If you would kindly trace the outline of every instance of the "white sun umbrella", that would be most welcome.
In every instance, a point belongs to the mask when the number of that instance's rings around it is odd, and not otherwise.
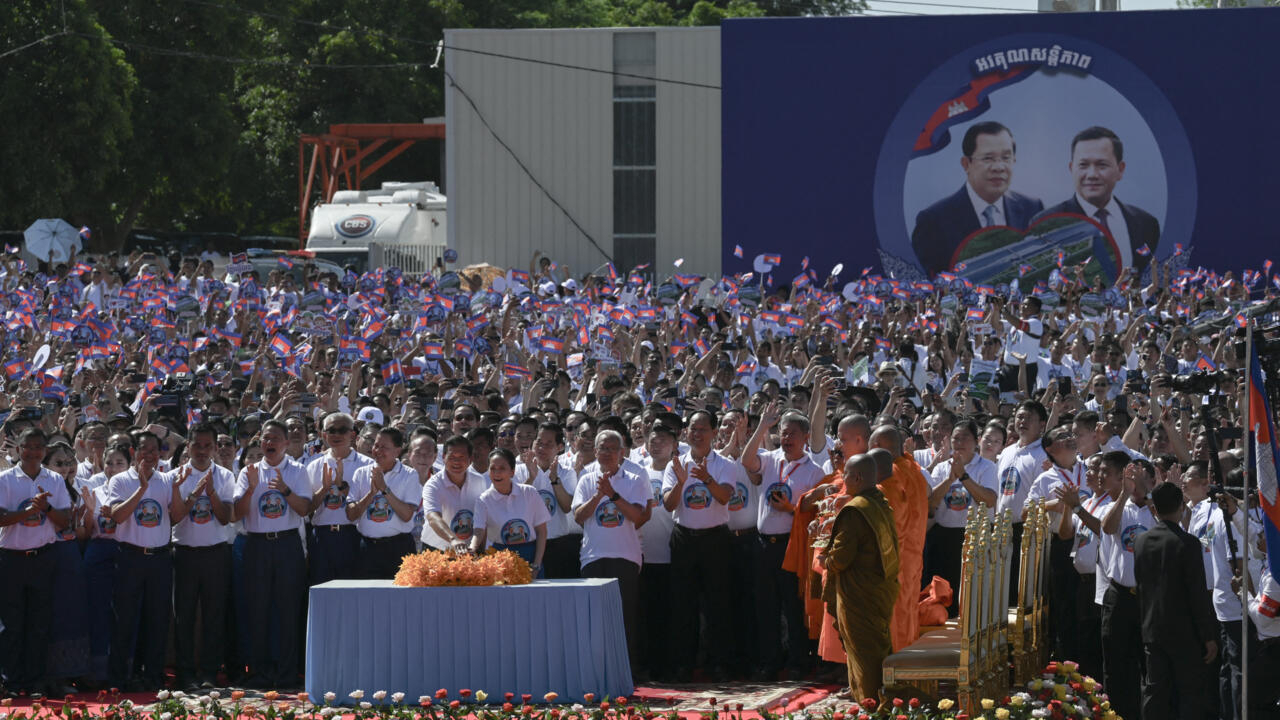
[[[81,238],[77,229],[62,219],[47,218],[34,221],[24,232],[25,247],[26,251],[41,261],[55,262],[66,262],[70,260],[72,249],[78,252],[83,249]]]

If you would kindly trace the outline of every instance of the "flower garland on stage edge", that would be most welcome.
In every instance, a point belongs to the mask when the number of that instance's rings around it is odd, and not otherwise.
[[[402,560],[401,566],[394,579],[394,585],[406,587],[477,586],[514,585],[527,584],[533,581],[532,567],[512,550],[491,550],[474,555],[429,550],[406,556]]]
[[[154,705],[144,707],[103,690],[98,696],[99,708],[71,700],[35,702],[30,708],[14,706],[12,699],[0,700],[0,720],[286,720],[556,720],[683,720],[676,711],[659,709],[621,697],[597,699],[589,692],[579,704],[558,703],[558,694],[549,691],[538,701],[530,694],[505,693],[502,703],[484,704],[490,696],[482,690],[463,689],[452,695],[445,688],[413,700],[402,693],[351,691],[339,707],[337,694],[329,691],[315,701],[303,692],[292,698],[270,690],[251,704],[240,689],[229,692],[229,702],[216,690],[198,696],[161,690]],[[1027,720],[1044,717],[1054,720],[1120,720],[1096,680],[1080,674],[1074,662],[1050,662],[1039,679],[1029,682],[1027,690],[998,700],[983,699],[972,714],[961,711],[954,700],[942,699],[933,704],[899,698],[881,704],[873,699],[808,708],[802,703],[795,711],[779,712],[710,700],[711,710],[700,712],[700,720],[743,720],[748,713],[762,720]]]

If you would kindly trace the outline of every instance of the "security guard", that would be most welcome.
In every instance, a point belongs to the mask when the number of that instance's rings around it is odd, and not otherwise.
[[[360,536],[360,564],[366,578],[394,579],[403,557],[413,553],[415,548],[411,531],[421,495],[417,471],[403,464],[400,459],[404,446],[404,436],[397,428],[386,427],[380,430],[372,448],[373,463],[360,468],[354,475],[346,511],[348,519],[354,522]]]
[[[212,462],[218,431],[211,425],[203,422],[190,430],[188,450],[190,460],[178,469],[175,484],[182,506],[173,529],[174,555],[174,615],[177,686],[211,688],[224,657],[224,628],[230,584],[231,548],[226,528],[231,519],[235,479],[230,471]],[[197,673],[194,633],[198,606],[202,623],[200,661]]]
[[[171,474],[160,471],[160,440],[154,433],[143,431],[135,435],[136,447],[130,469],[108,480],[106,495],[120,548],[113,592],[113,629],[108,664],[108,680],[114,687],[133,690],[153,689],[164,686],[164,663],[172,599],[171,517],[183,515],[184,505]],[[140,665],[140,675],[135,682],[131,672]],[[136,662],[132,651],[137,636]]]
[[[244,685],[257,688],[290,688],[296,686],[302,597],[306,574],[305,563],[299,530],[303,517],[311,510],[311,487],[304,468],[286,454],[288,439],[285,424],[272,418],[263,423],[261,434],[262,460],[243,469],[237,479],[234,496],[234,517],[242,519],[247,536],[244,554],[245,585],[254,589],[248,593],[246,618],[250,639],[249,664],[250,674]]]
[[[8,585],[0,595],[0,620],[5,628],[0,634],[0,666],[10,698],[20,692],[37,693],[44,691],[47,649],[52,622],[53,588],[52,564],[46,551],[51,548],[59,532],[70,524],[70,499],[62,479],[42,466],[48,439],[42,430],[32,427],[23,431],[17,440],[19,464],[0,473],[0,570]]]

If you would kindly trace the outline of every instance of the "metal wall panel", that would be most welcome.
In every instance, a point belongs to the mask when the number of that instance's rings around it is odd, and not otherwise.
[[[532,174],[605,250],[612,253],[613,80],[611,75],[450,49],[461,48],[611,71],[614,29],[565,29],[561,30],[446,30],[445,69],[471,98],[496,133],[511,148]],[[462,265],[478,262],[526,268],[535,248],[580,275],[597,267],[606,259],[554,205],[483,124],[476,112],[446,78],[448,237]],[[666,273],[675,257],[685,256],[684,272],[719,273],[720,236],[720,100],[718,91],[658,84],[657,214],[659,271]],[[719,85],[719,28],[677,29],[657,28],[657,75]]]

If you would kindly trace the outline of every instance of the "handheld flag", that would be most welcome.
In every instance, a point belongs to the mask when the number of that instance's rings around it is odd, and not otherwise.
[[[742,259],[744,256],[744,251],[740,245],[735,245],[733,253],[734,257]]]

